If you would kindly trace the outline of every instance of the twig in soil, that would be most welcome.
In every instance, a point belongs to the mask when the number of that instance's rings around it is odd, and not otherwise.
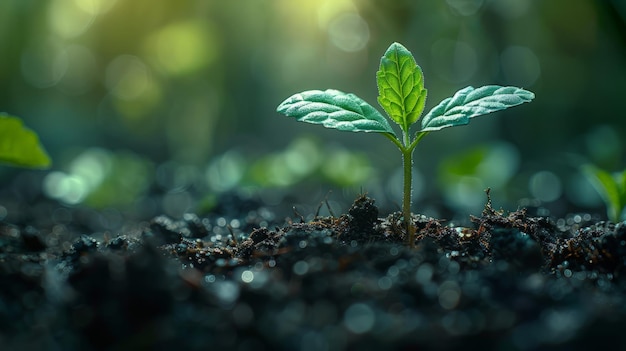
[[[317,208],[315,215],[315,219],[319,217],[319,213],[323,204],[325,204],[329,212],[329,213],[333,218],[336,217],[329,204],[328,199],[329,194],[333,191],[331,190],[329,190],[325,197],[323,201],[321,201]]]
[[[305,222],[305,218],[298,212],[295,206],[293,206],[294,215],[297,217],[299,217],[301,222],[299,223],[303,223]]]
[[[239,244],[233,229],[231,225],[229,224],[228,223],[227,227],[232,237],[232,239],[236,246],[240,245]]]
[[[316,210],[314,218],[318,218],[319,216],[320,210],[323,204],[323,201],[321,201],[318,206]]]

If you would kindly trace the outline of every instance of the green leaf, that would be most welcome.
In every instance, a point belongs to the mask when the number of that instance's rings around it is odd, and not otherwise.
[[[22,121],[18,118],[0,113],[0,162],[6,163],[15,166],[38,168],[47,168],[51,163],[50,159],[46,152],[40,143],[37,135],[29,129],[23,126]]]
[[[433,108],[422,120],[422,127],[421,131],[434,131],[449,127],[468,124],[471,118],[509,108],[532,100],[535,95],[531,92],[520,88],[512,87],[504,87],[493,85],[480,87],[477,90],[470,86],[458,91],[454,96],[446,99]]]
[[[277,107],[277,111],[289,117],[294,117],[299,121],[315,124],[320,124],[326,127],[344,131],[389,133],[394,134],[393,130],[385,118],[373,107],[355,95],[346,93],[337,90],[329,89],[324,91],[318,90],[305,91],[294,95],[288,98]]]
[[[379,70],[377,73],[377,82],[379,94],[378,99],[379,103],[394,122],[400,125],[404,132],[408,132],[410,126],[418,120],[424,108],[427,92],[424,88],[424,82],[422,70],[417,64],[413,56],[405,47],[398,43],[393,43],[381,58]]]
[[[625,220],[626,220],[622,214],[625,214],[626,208],[626,170],[625,170],[620,173],[619,172],[617,176],[618,182],[618,188],[620,195],[620,204],[619,215],[622,216],[618,219]]]
[[[617,222],[623,209],[626,204],[624,201],[625,194],[623,185],[626,180],[626,171],[621,174],[619,174],[615,177],[610,173],[592,165],[588,164],[581,167],[583,172],[591,182],[594,187],[600,195],[606,205],[608,218],[613,222]]]

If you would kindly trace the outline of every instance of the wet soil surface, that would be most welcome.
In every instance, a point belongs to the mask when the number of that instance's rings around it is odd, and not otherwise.
[[[0,222],[0,350],[174,350],[226,349],[231,350],[409,350],[425,349],[570,350],[604,346],[626,348],[626,297],[625,293],[626,223],[599,222],[584,214],[556,220],[528,215],[524,209],[513,212],[494,211],[489,200],[481,216],[472,218],[469,227],[455,227],[442,220],[413,215],[417,238],[412,248],[405,243],[405,230],[400,212],[381,218],[373,200],[361,195],[345,215],[304,220],[298,213],[284,223],[262,207],[232,205],[230,209],[203,216],[188,214],[178,221],[161,215],[146,222],[127,225],[118,233],[88,231],[77,222],[49,225],[29,219],[18,223]]]

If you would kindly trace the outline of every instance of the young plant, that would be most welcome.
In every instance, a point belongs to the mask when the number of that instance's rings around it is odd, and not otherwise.
[[[277,107],[277,112],[304,122],[323,125],[324,127],[353,132],[369,132],[380,133],[396,145],[402,154],[403,166],[403,201],[402,210],[408,244],[413,246],[415,233],[411,224],[412,160],[413,151],[422,138],[430,132],[440,130],[444,128],[468,124],[471,118],[501,110],[530,101],[535,97],[532,92],[514,87],[503,87],[494,85],[484,86],[476,89],[470,86],[460,90],[451,97],[442,101],[422,118],[420,129],[412,136],[410,129],[419,119],[424,109],[427,94],[422,71],[409,51],[399,43],[392,43],[381,59],[379,70],[376,75],[379,95],[378,102],[390,119],[400,126],[401,133],[397,134],[384,117],[373,107],[355,95],[331,89],[306,91],[290,96]]]
[[[51,162],[49,157],[39,141],[37,134],[22,125],[22,121],[18,118],[0,112],[0,162],[8,164],[13,166],[35,168],[48,168]]]
[[[610,173],[595,166],[590,164],[582,166],[583,174],[587,177],[598,192],[606,205],[608,219],[617,224],[621,219],[626,220],[626,170],[615,173]]]

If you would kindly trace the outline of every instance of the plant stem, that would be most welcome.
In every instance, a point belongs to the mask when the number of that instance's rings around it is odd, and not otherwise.
[[[403,205],[402,209],[408,245],[413,248],[414,242],[414,229],[411,223],[411,207],[412,185],[412,160],[413,148],[406,148],[402,150],[403,158],[403,182],[404,180],[403,189]]]
[[[408,131],[403,134],[403,142],[399,141],[396,136],[390,133],[382,134],[395,144],[402,153],[403,165],[403,199],[402,210],[408,246],[413,247],[415,238],[415,229],[411,223],[411,209],[412,187],[412,157],[414,149],[419,142],[429,132],[418,132],[415,138],[411,141]]]
[[[408,145],[409,138],[407,132],[405,135],[405,143],[406,147],[401,149],[403,156],[404,193],[403,206],[403,215],[405,222],[405,228],[409,247],[413,247],[415,239],[415,228],[412,224],[411,217],[412,184],[412,167],[413,163],[412,158],[413,152],[419,141],[429,132],[418,132],[413,140]]]

